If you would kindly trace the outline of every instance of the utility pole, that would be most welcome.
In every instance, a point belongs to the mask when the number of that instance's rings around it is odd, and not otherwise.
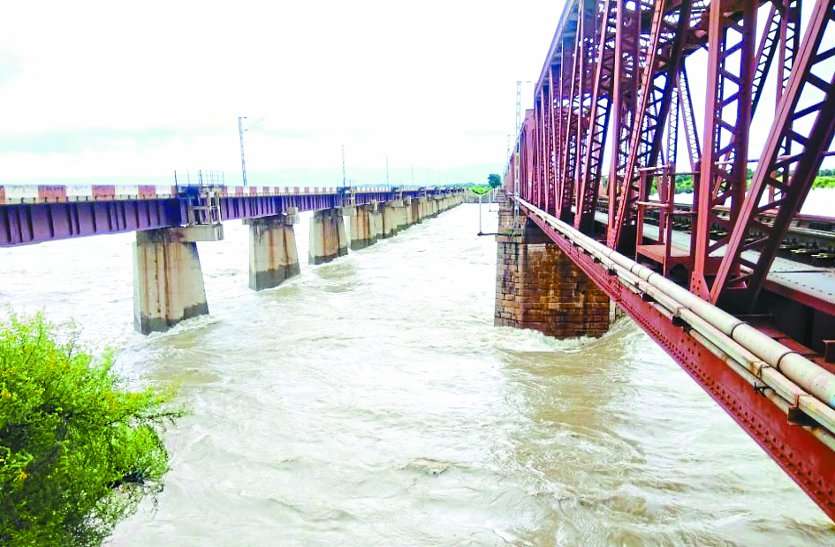
[[[414,166],[412,165],[410,169],[411,171],[411,184],[414,185]]]
[[[518,225],[519,207],[518,203],[520,188],[520,168],[519,164],[520,144],[521,110],[521,97],[522,81],[517,79],[516,86],[516,112],[515,127],[516,145],[513,159],[514,167],[514,205],[513,209],[514,217],[514,231]]]
[[[345,187],[347,186],[346,180],[346,175],[345,152],[345,147],[344,145],[345,144],[341,145],[342,167],[342,186]]]
[[[390,185],[389,168],[389,159],[387,154],[386,153],[385,160],[385,170],[386,176],[385,174],[386,185]]]
[[[245,130],[243,126],[243,120],[248,118],[245,116],[238,116],[238,125],[240,145],[241,162],[242,176],[243,185],[245,188],[248,184],[247,179],[245,158],[244,145],[244,134]]]
[[[521,97],[523,84],[533,84],[533,81],[528,81],[516,80],[516,118],[515,122],[516,132],[516,141],[514,159],[513,157],[514,169],[514,225],[518,224],[519,208],[518,200],[520,196],[520,161],[521,144],[520,133],[522,122],[522,102]]]

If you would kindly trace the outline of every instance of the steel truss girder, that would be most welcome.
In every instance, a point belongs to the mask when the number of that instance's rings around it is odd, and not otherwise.
[[[629,229],[638,210],[640,179],[654,176],[660,162],[675,163],[679,123],[683,126],[695,184],[697,217],[690,250],[700,257],[690,282],[693,293],[733,310],[751,310],[790,221],[802,203],[832,139],[835,111],[831,65],[835,50],[829,42],[810,46],[811,36],[823,36],[822,26],[833,32],[833,0],[816,0],[810,25],[819,29],[800,41],[800,0],[719,0],[665,1],[575,0],[568,3],[537,88],[542,124],[525,125],[520,140],[531,131],[548,131],[542,144],[525,144],[544,174],[539,184],[547,185],[536,203],[564,221],[571,220],[573,205],[578,206],[574,224],[584,229],[585,204],[595,175],[594,162],[600,135],[596,123],[608,98],[612,123],[610,144],[608,245],[632,253]],[[668,317],[623,288],[607,289],[612,280],[593,261],[564,241],[561,247],[688,371],[830,516],[835,518],[833,458],[797,424],[786,424],[786,417],[727,370]],[[762,107],[763,89],[776,67],[777,112],[749,194],[745,194],[748,134],[756,106]],[[708,49],[708,94],[704,125],[695,121],[692,83],[705,81],[701,74],[688,76],[683,59],[701,48]],[[729,201],[731,206],[725,234],[717,236],[709,230],[723,220],[714,216],[716,206]],[[774,4],[759,42],[755,41],[757,9],[764,3]],[[606,18],[612,18],[612,5],[628,7],[614,10],[617,30],[613,46],[607,40]],[[607,51],[614,47],[612,83],[606,81]],[[674,181],[666,170],[659,185],[664,195]],[[751,262],[748,250],[759,251],[758,258]],[[689,6],[689,16],[681,16],[682,6]],[[761,220],[775,217],[773,226]],[[809,104],[809,89],[816,98]],[[717,253],[724,244],[724,258]]]
[[[586,42],[589,34],[589,29],[594,26],[585,8],[584,2],[580,2],[576,4],[577,14],[577,29],[573,45],[573,51],[567,104],[565,104],[567,121],[565,129],[565,144],[562,152],[561,167],[562,177],[558,208],[559,218],[566,220],[570,219],[572,206],[575,198],[575,181],[577,180],[578,164],[584,131],[584,125],[583,101],[585,77],[589,60],[587,55],[588,51]]]
[[[750,189],[743,203],[711,291],[710,300],[717,303],[720,298],[734,296],[734,308],[749,309],[753,306],[791,220],[796,215],[809,191],[835,133],[835,73],[831,69],[835,51],[835,44],[822,42],[825,33],[835,28],[835,0],[817,0],[811,16],[784,95],[780,103]],[[770,225],[757,221],[756,216],[764,211],[775,211],[774,223]],[[744,251],[757,251],[758,255],[752,261],[742,256]],[[755,229],[765,235],[757,237],[751,235]],[[775,190],[764,199],[765,189]],[[800,106],[801,95],[808,100]],[[814,102],[808,104],[810,96]]]
[[[670,10],[672,0],[663,0],[654,4],[652,24],[649,41],[645,51],[640,95],[629,147],[629,153],[617,205],[617,213],[611,225],[607,239],[608,245],[613,248],[631,247],[634,243],[634,227],[637,215],[637,206],[640,178],[638,170],[645,167],[654,167],[659,157],[664,126],[671,102],[672,92],[681,61],[690,21],[691,0],[681,0],[676,9]]]
[[[640,32],[641,14],[640,10],[627,10],[625,3],[619,3],[617,13],[617,23],[618,31],[615,44],[615,64],[614,71],[615,77],[612,88],[612,107],[614,111],[612,128],[613,142],[607,188],[608,198],[608,218],[615,218],[617,211],[624,174],[629,156],[629,147],[636,114],[639,82]],[[614,223],[610,222],[607,229],[607,239],[614,237]]]
[[[596,59],[590,97],[590,108],[587,120],[588,125],[581,163],[578,194],[574,226],[584,232],[589,233],[594,229],[594,216],[597,204],[598,190],[602,174],[603,153],[605,146],[610,113],[611,99],[615,74],[615,63],[618,28],[617,11],[624,8],[625,0],[606,0],[597,3],[600,8],[597,18],[600,22],[593,49]]]

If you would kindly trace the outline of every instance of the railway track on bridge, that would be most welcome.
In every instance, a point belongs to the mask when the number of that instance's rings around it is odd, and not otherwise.
[[[833,376],[835,369],[835,218],[798,214],[822,163],[835,155],[830,149],[835,131],[835,45],[828,39],[835,30],[834,0],[721,1],[717,0],[572,0],[566,3],[534,91],[532,107],[519,117],[516,145],[507,165],[505,188],[512,201],[501,215],[506,231],[498,237],[500,261],[497,290],[497,322],[555,332],[562,323],[585,324],[589,298],[596,303],[604,292],[672,356],[831,518],[835,519],[835,446],[832,442]],[[691,205],[675,203],[675,177],[687,174],[693,177],[694,198]],[[764,142],[752,138],[753,128],[767,128]],[[556,306],[545,302],[544,294],[559,295]],[[763,93],[767,84],[776,87],[773,94]],[[586,298],[570,287],[585,287]],[[700,122],[694,103],[706,114]],[[804,363],[793,371],[788,362]]]

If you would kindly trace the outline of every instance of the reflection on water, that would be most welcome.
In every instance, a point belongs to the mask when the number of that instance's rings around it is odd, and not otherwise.
[[[114,545],[418,545],[797,544],[830,542],[834,530],[825,517],[682,371],[634,325],[624,320],[599,340],[556,341],[532,332],[492,327],[495,245],[491,238],[477,238],[476,206],[462,206],[379,244],[324,266],[304,268],[302,275],[274,290],[256,293],[247,290],[247,231],[237,223],[229,223],[224,242],[199,244],[212,315],[145,338],[131,332],[130,234],[0,250],[0,305],[11,304],[20,312],[42,308],[55,321],[75,319],[87,344],[121,348],[117,367],[130,381],[178,385],[191,414],[167,432],[173,467],[157,505],[149,502],[115,531]],[[305,222],[298,227],[300,257],[307,257]]]

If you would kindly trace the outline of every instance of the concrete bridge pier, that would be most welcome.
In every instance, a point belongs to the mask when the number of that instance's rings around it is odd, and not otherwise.
[[[378,208],[378,202],[373,202],[372,204],[356,206],[354,215],[350,217],[351,221],[351,226],[350,247],[353,251],[365,248],[376,243],[381,236],[382,230],[382,215]]]
[[[426,197],[421,197],[416,201],[418,201],[419,213],[419,217],[422,223],[423,219],[429,218],[429,199]]]
[[[375,243],[382,238],[383,228],[383,219],[382,206],[378,201],[374,201],[368,206],[369,226],[369,231]]]
[[[258,291],[278,286],[284,281],[300,273],[300,268],[294,226],[298,219],[297,210],[294,208],[286,214],[243,221],[249,225],[249,288]]]
[[[382,204],[382,238],[389,238],[395,236],[398,232],[400,228],[401,209],[403,208],[403,200],[392,200]]]
[[[134,303],[134,328],[142,334],[164,331],[184,320],[209,313],[197,245],[197,241],[217,241],[223,239],[223,231],[221,223],[180,228],[166,228],[136,232],[133,256]]]
[[[421,223],[423,218],[422,211],[422,200],[425,198],[413,198],[411,202],[411,218],[413,224]]]
[[[402,217],[403,227],[407,228],[413,225],[416,221],[413,213],[414,211],[412,204],[414,200],[411,198],[404,198],[404,205],[402,213]]]
[[[345,229],[343,214],[352,213],[351,208],[336,208],[316,211],[310,221],[309,263],[316,265],[329,262],[348,253],[348,242]]]
[[[541,230],[535,223],[522,216],[520,229],[512,233],[512,209],[504,208],[500,211],[499,231],[508,233],[497,237],[497,260],[495,325],[532,329],[557,338],[570,338],[582,336],[600,336],[606,332],[615,317],[615,309],[608,296],[591,281]]]

